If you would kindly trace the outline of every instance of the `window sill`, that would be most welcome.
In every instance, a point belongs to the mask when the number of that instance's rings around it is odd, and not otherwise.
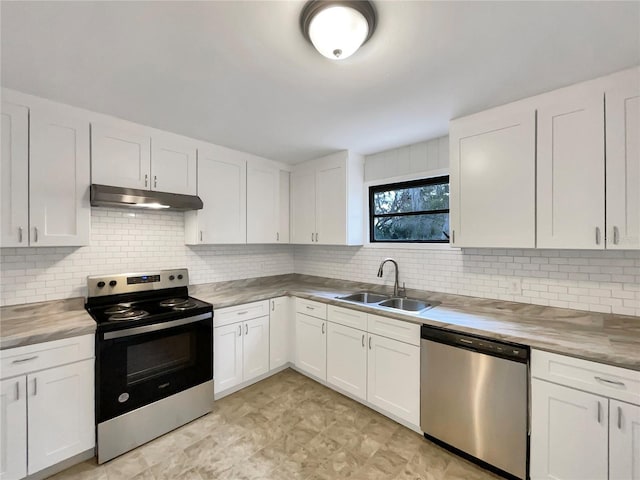
[[[437,243],[433,244],[425,243],[373,243],[365,242],[362,248],[381,249],[415,250],[461,250],[457,247],[453,247],[448,243]]]

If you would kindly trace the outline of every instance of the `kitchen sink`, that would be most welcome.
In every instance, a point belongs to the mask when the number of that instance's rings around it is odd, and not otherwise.
[[[340,300],[350,301],[353,302],[367,304],[373,304],[381,302],[390,298],[388,296],[376,293],[370,292],[360,292],[341,297],[336,297]]]
[[[384,307],[391,308],[404,311],[415,312],[419,312],[433,306],[432,304],[422,301],[413,299],[405,298],[392,298],[385,301],[380,302],[378,306]]]

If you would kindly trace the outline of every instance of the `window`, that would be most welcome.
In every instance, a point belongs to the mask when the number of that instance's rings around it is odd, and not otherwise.
[[[370,243],[384,242],[393,243],[448,243],[449,219],[449,176],[417,180],[369,187]]]

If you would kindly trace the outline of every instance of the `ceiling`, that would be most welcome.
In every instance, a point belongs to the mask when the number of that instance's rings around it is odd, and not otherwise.
[[[353,56],[339,63],[324,58],[305,41],[299,30],[299,17],[304,1],[138,2],[1,2],[2,85],[11,88],[292,164],[346,148],[365,155],[447,134],[448,119],[640,64],[640,2],[446,2],[374,0],[380,19],[374,37]]]

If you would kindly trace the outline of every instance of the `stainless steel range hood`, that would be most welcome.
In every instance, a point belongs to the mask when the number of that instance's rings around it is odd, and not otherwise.
[[[183,211],[192,210],[198,210],[203,208],[203,201],[197,196],[153,191],[95,184],[92,184],[90,190],[90,200],[92,206],[111,207],[145,208],[150,209],[167,209]]]

